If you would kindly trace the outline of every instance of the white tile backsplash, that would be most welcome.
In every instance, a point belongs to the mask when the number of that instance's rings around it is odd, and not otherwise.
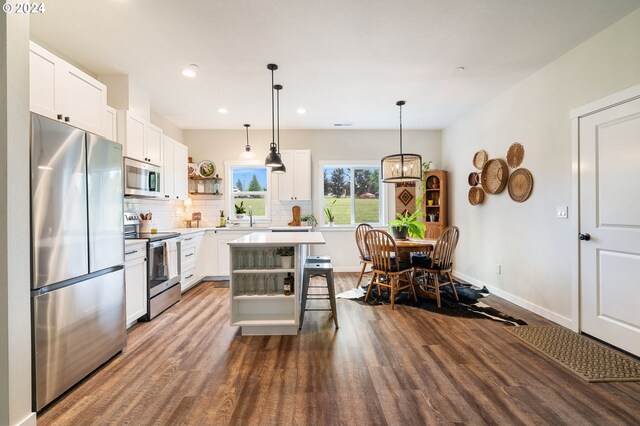
[[[225,218],[230,216],[230,211],[226,206],[225,199],[205,199],[192,197],[192,206],[185,208],[183,201],[173,201],[146,199],[139,199],[125,198],[124,207],[127,212],[145,213],[149,211],[153,213],[153,223],[159,230],[180,227],[184,227],[186,218],[190,219],[193,212],[201,212],[202,218],[200,222],[200,227],[213,227],[219,225],[220,210],[224,211]],[[312,213],[312,201],[280,201],[276,200],[271,202],[271,226],[285,226],[292,220],[292,206],[300,205],[302,216]]]

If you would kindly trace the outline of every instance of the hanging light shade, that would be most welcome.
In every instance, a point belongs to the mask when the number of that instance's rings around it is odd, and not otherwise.
[[[245,150],[240,154],[239,159],[242,160],[255,160],[256,156],[256,154],[255,153],[251,151],[251,148],[249,142],[248,129],[249,131],[250,124],[243,124],[246,129],[246,143]]]
[[[274,103],[274,71],[278,69],[278,66],[275,64],[268,64],[267,67],[271,72],[271,81],[272,102],[271,106],[272,112],[272,141],[269,148],[269,153],[265,160],[265,167],[277,167],[282,166],[282,161],[280,156],[277,151],[277,147],[275,141],[275,126]]]
[[[275,85],[274,88],[276,91],[276,100],[277,122],[277,152],[281,159],[282,162],[282,159],[280,152],[279,121],[279,114],[280,110],[279,105],[279,94],[283,87],[282,85]],[[272,173],[278,174],[282,174],[286,173],[286,168],[283,162],[281,166],[273,167],[271,170]]]
[[[402,107],[406,101],[399,101],[395,103],[400,108],[400,153],[383,157],[381,162],[382,178],[382,182],[389,183],[405,182],[421,180],[421,167],[422,159],[420,155],[414,154],[404,154],[402,148]]]

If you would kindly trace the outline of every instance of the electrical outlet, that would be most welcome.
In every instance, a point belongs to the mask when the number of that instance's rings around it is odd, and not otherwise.
[[[497,267],[497,272],[498,274],[502,274],[502,268],[501,264],[498,264]]]
[[[568,217],[568,206],[558,206],[560,207],[556,207],[556,217],[560,219],[567,219]]]

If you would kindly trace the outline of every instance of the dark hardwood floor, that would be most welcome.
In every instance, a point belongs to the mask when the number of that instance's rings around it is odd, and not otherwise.
[[[640,382],[588,384],[506,332],[504,324],[485,319],[450,317],[407,306],[369,306],[338,299],[340,329],[336,332],[328,312],[308,312],[300,336],[241,337],[237,328],[229,326],[229,290],[204,282],[183,295],[182,301],[149,323],[139,324],[130,329],[126,349],[39,415],[38,425],[129,424],[133,425],[224,424],[248,425],[327,424],[363,425],[368,424],[467,424],[636,425],[640,423]],[[547,320],[491,295],[485,303],[534,325],[551,324]],[[337,274],[338,291],[346,290],[354,284],[357,274]]]

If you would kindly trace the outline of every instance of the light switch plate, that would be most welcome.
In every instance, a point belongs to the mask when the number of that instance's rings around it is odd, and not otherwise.
[[[556,217],[560,219],[567,219],[568,217],[568,206],[558,206],[560,207],[556,207]]]

